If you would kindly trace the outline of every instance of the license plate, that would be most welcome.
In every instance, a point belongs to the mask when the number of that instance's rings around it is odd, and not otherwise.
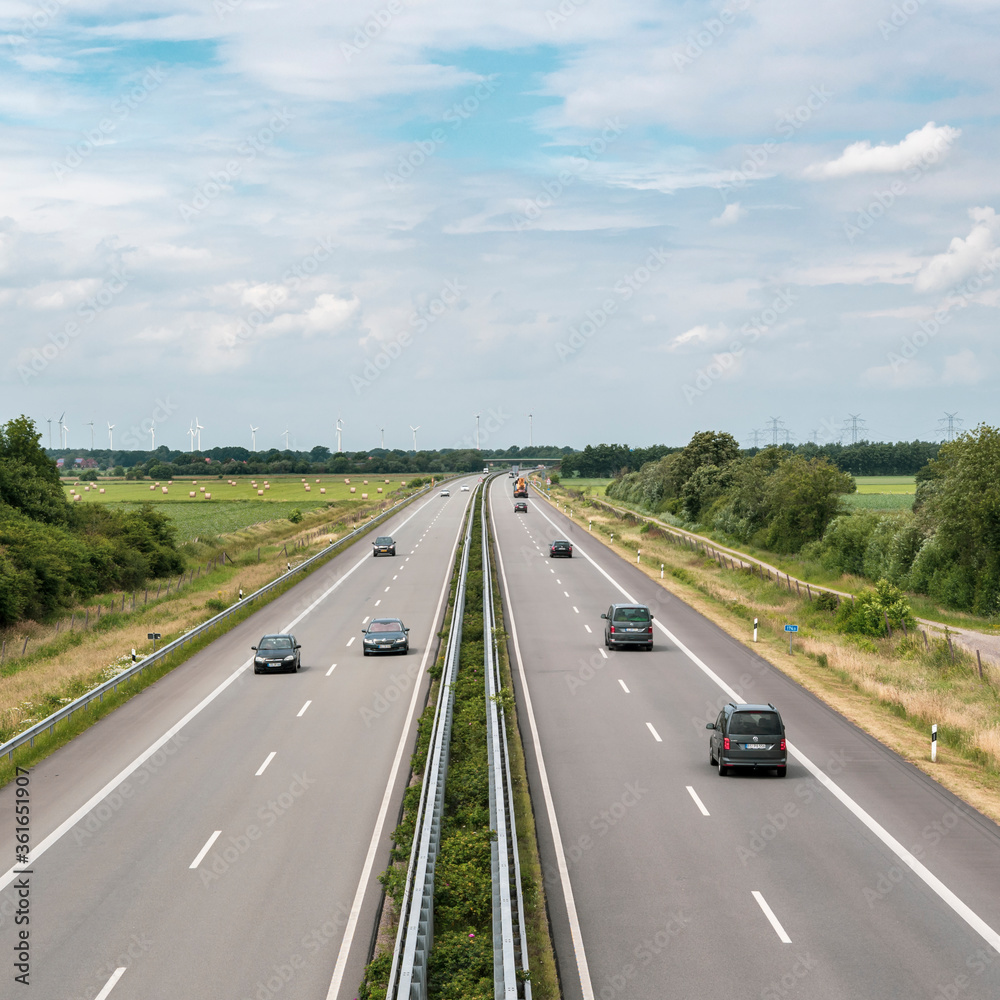
[[[380,644],[379,648],[382,649],[388,649],[392,648],[392,644]]]
[[[749,750],[765,750],[769,749],[769,746],[761,743],[748,743],[744,745],[744,749]]]

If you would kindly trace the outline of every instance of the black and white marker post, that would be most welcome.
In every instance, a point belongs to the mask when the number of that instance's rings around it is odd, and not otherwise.
[[[938,728],[937,724],[932,724],[931,745],[931,761],[936,763],[937,743],[937,732]]]
[[[758,640],[758,618],[755,617],[753,624],[754,625],[753,632],[753,641],[756,643]]]

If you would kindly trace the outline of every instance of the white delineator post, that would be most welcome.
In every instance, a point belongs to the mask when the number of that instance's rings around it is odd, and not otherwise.
[[[637,549],[637,563],[641,562],[641,549]]]
[[[756,643],[758,640],[758,618],[755,617],[754,620],[753,637],[753,641]]]
[[[664,578],[664,564],[661,563],[661,579]]]
[[[932,724],[931,745],[931,761],[936,763],[937,743],[937,732],[938,728],[937,724]]]

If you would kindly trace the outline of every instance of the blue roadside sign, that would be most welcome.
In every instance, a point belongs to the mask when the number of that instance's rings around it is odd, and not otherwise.
[[[798,625],[788,625],[786,624],[783,629],[787,632],[798,632]]]

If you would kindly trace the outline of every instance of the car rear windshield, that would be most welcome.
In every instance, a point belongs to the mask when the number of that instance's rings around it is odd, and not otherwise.
[[[381,546],[393,544],[393,539],[388,536],[381,536],[376,539],[376,544]]]
[[[734,714],[730,726],[730,732],[742,735],[780,735],[781,727],[777,713],[770,711],[739,711]]]
[[[630,608],[620,608],[615,611],[614,620],[624,622],[648,622],[650,618],[648,609],[643,607],[632,607]]]
[[[369,632],[396,632],[401,630],[401,623],[397,621],[373,621],[369,628]]]
[[[258,648],[263,650],[272,649],[282,649],[291,648],[292,644],[290,637],[280,636],[266,637],[261,640]]]

